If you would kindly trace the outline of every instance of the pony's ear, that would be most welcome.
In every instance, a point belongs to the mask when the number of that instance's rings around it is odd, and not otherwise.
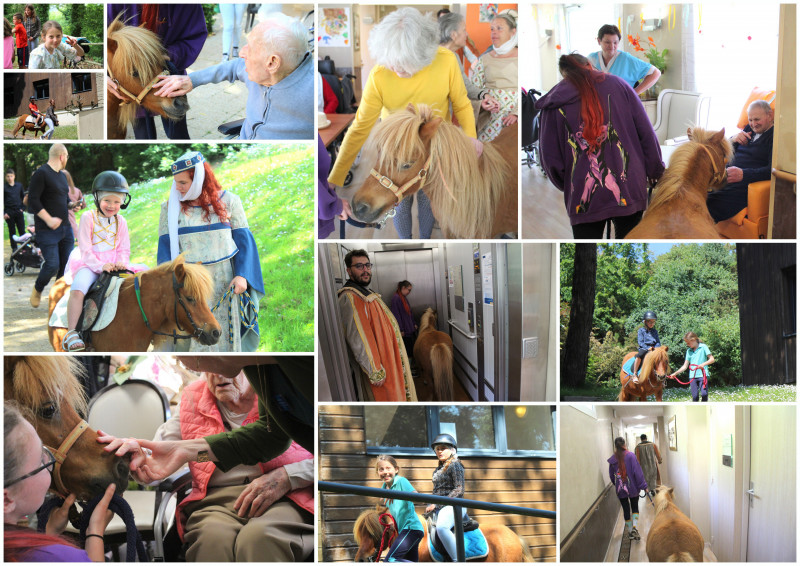
[[[421,125],[419,131],[420,137],[424,142],[432,138],[436,131],[443,121],[441,117],[436,117],[431,120]]]
[[[115,53],[117,49],[117,44],[116,40],[109,38],[107,38],[107,48],[110,52]]]
[[[716,144],[721,143],[725,136],[725,131],[724,126],[720,131],[713,134],[711,138],[710,139],[711,142]]]
[[[413,103],[409,103],[406,108],[407,111],[413,114],[416,114],[416,109]]]
[[[183,262],[178,263],[177,260],[175,265],[174,272],[174,273],[178,281],[182,281],[185,277],[185,267]]]
[[[692,128],[690,127],[688,128],[687,129],[687,134],[690,140],[692,140],[692,133],[693,135]]]
[[[665,344],[664,349],[665,352],[668,351],[668,346],[666,345]]]

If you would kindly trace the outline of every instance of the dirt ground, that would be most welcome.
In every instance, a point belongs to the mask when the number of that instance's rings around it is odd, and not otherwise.
[[[48,296],[52,283],[45,288],[40,306],[36,309],[32,308],[29,302],[30,293],[40,270],[32,268],[26,268],[24,273],[16,273],[11,277],[3,276],[4,352],[52,352],[47,332]],[[10,248],[6,239],[3,243],[3,262],[7,264],[10,254]]]

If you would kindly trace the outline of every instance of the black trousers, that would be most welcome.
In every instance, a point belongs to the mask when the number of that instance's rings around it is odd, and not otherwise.
[[[631,512],[639,514],[638,501],[638,493],[636,497],[626,498],[620,498],[619,500],[623,510],[624,516],[625,521],[631,520]]]
[[[603,238],[603,233],[607,220],[600,221],[578,224],[572,226],[573,236],[576,239],[595,239],[599,240]],[[623,239],[641,220],[643,212],[641,211],[631,215],[615,217],[608,219],[613,223],[615,232],[615,239]]]
[[[13,239],[15,235],[22,236],[25,232],[24,214],[22,210],[9,210],[5,211],[9,218],[5,220],[9,230],[10,245],[13,253],[17,248],[17,243]]]

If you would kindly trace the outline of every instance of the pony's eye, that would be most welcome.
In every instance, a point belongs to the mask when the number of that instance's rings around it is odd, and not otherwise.
[[[41,417],[45,419],[52,419],[55,415],[57,411],[55,404],[51,402],[44,406],[40,408],[38,412]]]
[[[138,78],[139,76],[138,70],[134,69],[133,68],[132,75],[134,78]]]
[[[191,304],[195,304],[196,301],[195,298],[188,296],[186,296],[186,300]]]
[[[406,170],[410,168],[413,164],[413,162],[408,162],[400,165],[399,169],[402,170]]]

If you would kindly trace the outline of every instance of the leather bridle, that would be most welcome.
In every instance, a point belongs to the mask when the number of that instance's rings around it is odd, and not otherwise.
[[[120,104],[124,105],[134,101],[138,104],[141,105],[143,99],[153,88],[155,84],[163,74],[170,75],[169,69],[163,69],[161,73],[157,73],[154,79],[140,92],[138,96],[134,94],[122,86],[119,81],[114,76],[110,66],[108,66],[107,72],[112,82],[114,82],[118,89],[124,94],[133,100],[129,100],[121,101]]]
[[[134,287],[137,301],[147,329],[152,333],[158,335],[167,336],[173,338],[173,344],[177,344],[177,340],[182,339],[186,339],[199,338],[205,329],[206,324],[201,328],[195,322],[192,315],[181,296],[179,290],[184,287],[184,283],[178,283],[176,276],[172,272],[173,285],[173,289],[175,297],[174,310],[174,318],[177,329],[171,333],[167,333],[155,330],[151,326],[142,306],[140,288],[139,277],[135,277],[134,282]],[[177,309],[179,304],[183,309],[194,331],[192,334],[177,334],[177,331],[186,332],[179,322]]]
[[[373,168],[370,171],[370,175],[375,178],[382,187],[392,192],[395,196],[397,201],[393,207],[379,220],[375,224],[380,227],[385,222],[396,215],[396,208],[404,198],[404,194],[411,186],[420,181],[420,190],[425,184],[432,159],[432,155],[429,155],[423,167],[417,174],[417,175],[399,187],[388,177]]]
[[[721,183],[726,177],[727,173],[726,168],[718,169],[714,156],[709,148],[702,144],[699,144],[701,148],[706,151],[710,159],[713,172],[712,183]]]
[[[81,420],[72,430],[62,442],[57,449],[47,447],[53,455],[56,461],[53,473],[53,479],[58,493],[65,497],[70,493],[66,488],[61,477],[61,468],[66,459],[71,448],[84,432],[89,429],[89,425],[85,420]]]

